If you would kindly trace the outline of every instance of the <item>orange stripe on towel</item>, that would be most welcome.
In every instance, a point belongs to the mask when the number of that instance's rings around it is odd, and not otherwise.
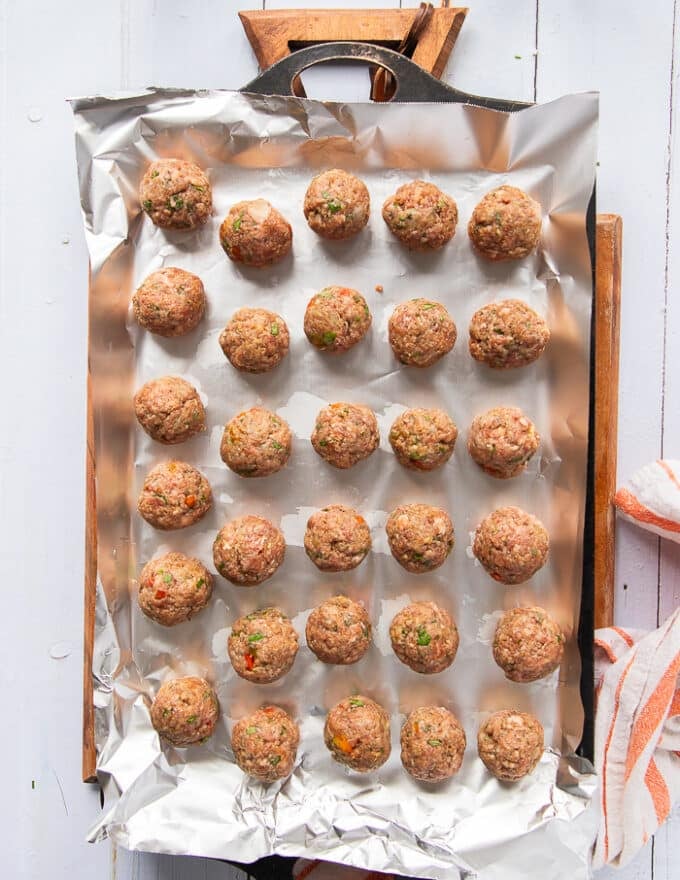
[[[672,699],[680,666],[680,652],[678,652],[669,665],[646,703],[639,712],[631,733],[626,760],[625,781],[629,778],[638,759],[649,742],[652,733],[665,717],[667,708]]]
[[[620,697],[624,682],[636,657],[636,653],[633,653],[621,676],[616,689],[614,699],[614,707],[604,750],[602,777],[602,802],[605,825],[604,850],[604,863],[609,862],[609,857],[608,820],[607,813],[607,770],[608,752],[613,736],[614,729],[620,706]]]
[[[645,774],[645,782],[653,802],[658,823],[660,824],[665,821],[670,812],[671,804],[669,792],[665,781],[653,759],[651,759]]]
[[[679,490],[680,488],[680,483],[671,467],[663,460],[657,460],[657,464],[664,470],[670,479]]]
[[[676,532],[680,532],[680,523],[660,516],[652,511],[644,505],[628,490],[624,488],[617,491],[614,500],[615,505],[624,513],[643,523],[656,526],[667,531]]]
[[[606,642],[602,640],[596,638],[594,641],[595,646],[600,648],[606,653],[607,657],[612,664],[616,662],[618,658],[616,656],[613,650],[610,645]]]
[[[612,628],[626,643],[629,647],[633,646],[634,642],[631,636],[623,629],[614,625]]]
[[[680,688],[675,691],[668,714],[669,718],[680,714]]]

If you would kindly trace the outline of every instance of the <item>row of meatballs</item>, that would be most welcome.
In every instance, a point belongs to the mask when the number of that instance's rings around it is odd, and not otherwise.
[[[529,365],[541,356],[551,336],[545,320],[521,300],[508,299],[485,305],[473,315],[469,329],[469,351],[476,360],[495,369],[510,369]],[[181,336],[195,329],[205,313],[206,298],[203,284],[198,276],[179,268],[169,267],[150,274],[135,292],[132,299],[133,313],[140,326],[152,333],[165,337]],[[435,300],[421,297],[398,304],[388,320],[388,339],[396,358],[404,365],[424,368],[432,366],[453,349],[457,338],[457,328],[445,306]],[[277,313],[261,308],[244,307],[236,311],[220,335],[219,342],[226,357],[235,368],[243,372],[258,374],[269,372],[280,364],[289,351],[290,333],[285,320]],[[307,339],[317,350],[333,353],[346,352],[363,339],[371,327],[373,317],[362,293],[348,287],[328,286],[312,297],[306,308],[303,327]]]
[[[364,773],[375,770],[386,762],[391,752],[390,717],[384,708],[366,696],[355,694],[340,701],[328,712],[324,727],[324,742],[334,759],[352,770]],[[400,737],[402,765],[411,776],[420,781],[435,783],[449,779],[460,770],[466,746],[465,732],[454,714],[444,707],[426,706],[411,711],[402,727]],[[266,783],[287,778],[294,769],[300,737],[299,727],[292,717],[280,707],[268,705],[235,722],[231,737],[231,749],[237,765],[249,776]],[[479,757],[491,774],[504,781],[515,781],[532,772],[540,760],[544,747],[544,730],[538,719],[528,713],[506,709],[494,713],[479,727],[477,741]],[[183,747],[206,741],[215,730],[220,711],[216,694],[207,681],[197,677],[184,677],[168,681],[161,686],[151,708],[151,721],[162,738],[173,745]]]
[[[255,407],[234,416],[224,428],[220,449],[222,459],[231,470],[242,477],[264,477],[280,471],[288,462],[292,451],[292,433],[285,420],[265,408]],[[510,479],[522,473],[540,445],[540,437],[532,421],[517,407],[496,407],[474,418],[468,433],[467,448],[474,462],[488,475],[501,479]],[[205,410],[197,390],[183,378],[170,376],[150,381],[140,388],[134,398],[135,413],[141,427],[156,441],[168,445],[181,443],[206,430]],[[319,456],[337,469],[348,469],[369,457],[379,447],[380,437],[377,419],[373,411],[365,405],[337,401],[322,409],[317,415],[310,443]],[[441,467],[451,458],[458,435],[457,426],[445,411],[435,408],[416,408],[406,410],[396,418],[389,431],[389,441],[398,462],[408,470],[431,471]]]
[[[493,579],[502,584],[515,585],[528,581],[546,562],[549,549],[549,534],[538,518],[517,507],[509,506],[496,509],[480,522],[475,532],[472,549],[475,556]],[[256,586],[271,577],[284,561],[286,544],[282,531],[267,519],[254,515],[244,515],[227,522],[218,533],[213,545],[214,564],[221,575],[238,586]],[[385,530],[392,555],[403,568],[414,574],[430,573],[443,565],[454,547],[454,525],[445,509],[421,503],[399,505],[388,515]],[[304,549],[318,569],[325,572],[351,571],[362,563],[372,548],[371,531],[364,517],[353,508],[335,503],[321,509],[309,516],[304,537]],[[153,469],[147,477],[138,504],[139,513],[152,525],[168,527],[167,510],[170,503],[183,505],[173,522],[174,527],[190,525],[207,512],[211,502],[209,483],[192,465],[179,462],[170,462]],[[189,486],[190,495],[182,495],[179,502],[169,495],[168,483],[160,478],[165,472],[174,479],[196,476],[202,482],[198,489]],[[167,471],[174,466],[177,472]]]
[[[549,675],[561,664],[565,639],[560,627],[541,607],[516,607],[504,613],[496,628],[493,644],[493,656],[507,678],[513,682],[531,683]],[[269,607],[260,609],[240,618],[233,623],[227,646],[229,657],[235,671],[241,678],[256,684],[269,684],[282,678],[293,666],[299,647],[298,636],[289,618],[279,608]],[[454,662],[459,647],[459,634],[454,620],[447,611],[431,601],[419,601],[404,607],[391,621],[389,631],[392,648],[398,659],[415,672],[428,675],[442,672]],[[333,665],[352,665],[363,658],[372,643],[372,626],[365,606],[340,594],[324,601],[310,613],[306,626],[306,644],[321,662]],[[159,616],[159,604],[155,593],[169,593],[163,577],[171,568],[162,561],[146,579],[143,575],[139,593],[139,605],[148,616],[167,623],[168,603],[160,605],[163,614]],[[195,571],[192,585],[201,596],[199,601],[205,603],[210,596],[211,584],[203,573],[199,579]]]
[[[468,235],[477,255],[492,261],[523,259],[534,251],[540,240],[542,218],[540,204],[517,187],[503,185],[486,194],[474,209],[468,223]],[[171,158],[154,161],[145,172],[139,188],[140,204],[153,223],[162,228],[190,230],[204,225],[213,213],[212,188],[202,168],[188,161]],[[440,249],[454,237],[458,220],[458,208],[455,200],[432,183],[416,180],[401,186],[383,203],[382,216],[392,234],[409,250],[426,252]],[[231,207],[220,227],[220,242],[228,257],[235,262],[258,268],[269,266],[285,257],[292,249],[292,226],[266,199],[240,201]],[[310,229],[326,240],[346,240],[361,232],[369,221],[370,197],[366,185],[355,175],[340,169],[331,169],[314,177],[305,194],[303,210]]]

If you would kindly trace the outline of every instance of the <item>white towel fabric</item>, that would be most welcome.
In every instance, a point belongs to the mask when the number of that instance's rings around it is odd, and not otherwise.
[[[649,633],[613,627],[596,631],[596,686],[598,697],[595,731],[595,764],[600,778],[601,824],[594,856],[594,868],[607,864],[624,865],[635,855],[668,816],[680,795],[680,608],[659,628]]]

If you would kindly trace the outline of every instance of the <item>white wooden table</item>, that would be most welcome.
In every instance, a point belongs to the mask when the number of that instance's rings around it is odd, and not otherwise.
[[[238,88],[258,73],[236,15],[236,0],[0,0],[1,121],[0,126],[0,348],[4,363],[0,447],[1,570],[4,636],[0,641],[2,794],[2,875],[10,880],[88,880],[110,876],[119,880],[213,880],[238,876],[225,866],[196,859],[134,855],[84,843],[85,832],[100,810],[97,790],[80,782],[81,685],[87,260],[76,188],[71,115],[63,97],[156,85]],[[623,214],[625,227],[622,338],[619,473],[623,476],[659,454],[680,458],[680,4],[675,0],[650,0],[643,4],[613,0],[475,0],[448,68],[447,80],[467,91],[540,102],[585,88],[602,91],[598,209]],[[618,533],[616,616],[620,624],[652,628],[680,603],[680,549],[623,524]],[[671,843],[680,839],[680,809],[628,868],[618,873],[621,880],[678,880],[680,856]],[[307,93],[317,98],[365,98],[366,73],[336,78],[332,72],[306,76]],[[396,0],[324,0],[302,6],[396,6]],[[297,6],[285,0],[266,0],[267,8]]]

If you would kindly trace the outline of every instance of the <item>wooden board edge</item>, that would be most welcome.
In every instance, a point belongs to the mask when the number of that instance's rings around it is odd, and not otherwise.
[[[616,488],[618,407],[622,251],[622,217],[612,214],[598,214],[596,228],[595,327],[595,404],[594,471],[595,487],[594,510],[595,541],[594,558],[595,598],[595,628],[612,626],[614,617],[615,552],[616,521],[613,500]]]
[[[84,607],[83,693],[83,728],[82,781],[89,783],[96,782],[96,753],[94,716],[93,661],[97,570],[97,539],[94,424],[90,375],[88,370],[87,384],[86,499],[85,538]]]
[[[406,34],[418,9],[328,9],[250,10],[240,11],[238,15],[262,71],[290,54],[289,41],[322,42],[351,39],[366,42],[400,42]],[[441,76],[468,12],[468,7],[439,7],[434,9],[433,15],[414,54],[414,60],[435,76]],[[351,35],[345,32],[351,29]]]

